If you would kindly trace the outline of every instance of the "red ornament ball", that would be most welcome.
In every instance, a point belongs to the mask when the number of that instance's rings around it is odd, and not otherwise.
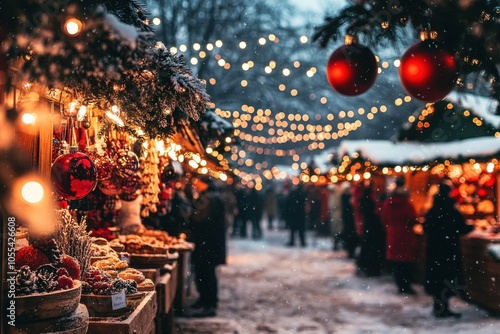
[[[443,98],[454,88],[457,72],[457,65],[454,57],[449,51],[441,47],[438,42],[431,40],[426,40],[417,43],[408,48],[403,55],[400,60],[399,76],[405,90],[412,96],[420,100],[427,102],[433,102]]]
[[[78,200],[83,198],[96,188],[97,182],[95,166],[89,156],[81,152],[76,152],[72,153],[68,153],[60,156],[53,163],[51,171],[51,179],[54,190],[60,196],[68,200]]]
[[[93,161],[94,161],[95,166],[96,170],[96,176],[99,181],[108,180],[112,177],[115,166],[115,164],[113,160],[107,156],[96,156]]]
[[[99,181],[99,188],[102,193],[107,196],[116,196],[120,194],[121,192],[121,187],[120,178],[116,177],[117,176],[112,176],[112,177],[108,179],[104,179]]]
[[[328,61],[327,68],[327,78],[329,83],[335,91],[348,96],[360,95],[369,89],[375,81],[378,71],[377,61],[374,55],[368,47],[357,44],[351,44],[342,46],[332,53]]]
[[[141,187],[141,181],[139,177],[137,176],[132,176],[134,177],[124,178],[120,178],[121,191],[120,196],[119,194],[120,199],[127,201],[132,201],[136,199],[139,195],[138,191]]]

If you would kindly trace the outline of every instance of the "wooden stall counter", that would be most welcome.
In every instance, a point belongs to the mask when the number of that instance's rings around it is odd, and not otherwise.
[[[500,263],[496,261],[488,252],[488,246],[494,243],[500,243],[500,235],[490,234],[479,232],[473,232],[467,236],[463,237],[461,241],[463,257],[464,276],[466,287],[467,296],[471,302],[487,310],[496,314],[500,314]]]
[[[88,334],[155,334],[155,318],[157,311],[157,302],[156,291],[146,292],[134,310],[118,317],[91,317],[88,329]]]

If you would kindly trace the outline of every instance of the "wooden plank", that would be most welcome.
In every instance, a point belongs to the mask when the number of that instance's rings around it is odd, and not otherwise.
[[[100,318],[94,317],[90,319],[88,334],[150,334],[152,323],[154,323],[154,319],[157,312],[157,303],[156,292],[152,291],[147,293],[137,308],[126,318],[122,320],[119,317],[115,318]]]
[[[173,301],[173,299],[170,291],[172,283],[172,276],[168,273],[158,277],[156,281],[156,289],[157,295],[158,305],[157,314],[166,314],[170,311]]]

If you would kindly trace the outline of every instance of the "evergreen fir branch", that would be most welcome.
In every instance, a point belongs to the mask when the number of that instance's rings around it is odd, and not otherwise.
[[[102,110],[107,110],[116,103],[122,110],[122,117],[131,129],[142,128],[149,138],[170,136],[174,132],[173,125],[183,118],[197,120],[210,101],[204,85],[190,70],[181,56],[173,55],[163,47],[158,48],[151,29],[144,25],[144,13],[141,6],[135,0],[125,1],[111,0],[102,2],[94,0],[86,1],[84,5],[77,1],[56,1],[51,11],[41,11],[38,2],[33,0],[21,0],[22,5],[17,8],[20,18],[8,46],[8,58],[13,60],[23,57],[26,61],[21,70],[21,80],[37,82],[50,88],[67,88],[93,102]],[[84,27],[78,36],[68,36],[62,32],[61,27],[67,18],[68,12],[77,13],[84,21]],[[31,24],[35,17],[39,18],[36,25]],[[178,108],[181,112],[171,113]],[[29,9],[23,12],[23,5]],[[130,24],[127,27],[119,21]]]

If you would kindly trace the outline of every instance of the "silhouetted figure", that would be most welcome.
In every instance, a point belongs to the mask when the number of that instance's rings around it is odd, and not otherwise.
[[[252,230],[252,239],[259,239],[263,237],[262,229],[260,224],[262,216],[262,201],[258,191],[254,188],[251,188],[247,196],[248,208],[249,214],[249,218],[251,222]]]
[[[241,184],[237,184],[235,190],[236,205],[237,211],[236,215],[234,216],[233,227],[231,235],[235,237],[237,236],[245,238],[247,237],[247,224],[249,213],[249,208],[247,198],[247,193],[245,189]]]
[[[264,212],[267,217],[268,225],[268,230],[272,230],[273,228],[273,223],[278,214],[278,198],[276,193],[273,187],[272,186],[267,189],[264,197],[264,201],[263,206]]]
[[[373,196],[371,184],[364,188],[363,193],[359,201],[360,208],[360,212],[362,219],[363,227],[361,241],[361,247],[359,256],[357,260],[358,269],[360,274],[364,274],[368,276],[379,276],[385,261],[385,232],[381,223],[380,218],[377,212],[376,203]]]
[[[439,186],[439,190],[435,195],[432,207],[425,216],[424,231],[427,237],[426,252],[425,279],[424,283],[425,291],[433,296],[433,315],[436,317],[459,317],[462,315],[449,310],[449,300],[452,296],[462,294],[463,282],[462,255],[461,256],[460,236],[468,233],[473,230],[473,226],[467,225],[464,218],[455,206],[455,201],[449,196],[452,189],[451,183],[443,182]]]
[[[287,200],[287,223],[290,229],[290,237],[289,241],[288,246],[295,246],[295,236],[298,232],[298,234],[302,248],[306,246],[305,234],[306,224],[306,212],[305,207],[306,205],[307,195],[303,188],[301,184],[299,184],[296,189],[292,190],[289,194]]]
[[[356,249],[358,245],[359,241],[358,235],[356,231],[354,216],[354,209],[352,205],[351,198],[351,188],[349,183],[345,182],[343,188],[340,198],[341,211],[342,227],[342,233],[343,247],[347,252],[349,258],[355,258],[356,253]]]
[[[191,307],[195,309],[191,316],[215,316],[218,303],[218,283],[216,270],[217,266],[221,265],[226,263],[226,241],[225,214],[224,205],[214,185],[209,184],[207,190],[201,194],[199,198],[195,200],[193,204],[194,210],[191,217],[192,233],[192,240],[195,244],[195,248],[192,255],[192,262],[194,266],[196,287],[199,294],[199,298]]]

